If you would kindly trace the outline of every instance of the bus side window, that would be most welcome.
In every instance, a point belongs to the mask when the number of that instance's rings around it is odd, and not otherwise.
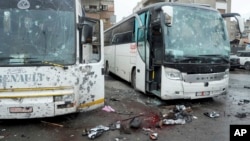
[[[117,37],[118,36],[114,35],[111,42],[112,45],[116,44]]]

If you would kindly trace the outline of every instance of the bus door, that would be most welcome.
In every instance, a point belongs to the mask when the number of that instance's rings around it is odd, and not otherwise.
[[[150,27],[148,36],[149,36],[150,49],[149,64],[149,68],[147,72],[149,77],[148,82],[149,82],[148,85],[149,92],[158,96],[162,95],[161,94],[162,68],[163,54],[164,50],[163,37],[163,32],[162,25],[161,21],[162,21],[161,17],[161,12],[153,10],[151,14],[150,21]]]
[[[135,84],[136,89],[137,89],[145,93],[146,93],[146,82],[147,78],[146,74],[147,60],[149,52],[147,48],[147,39],[146,34],[147,36],[147,30],[146,30],[148,26],[148,13],[143,13],[138,16],[136,16],[135,26],[136,38],[137,46],[136,65],[136,79]]]
[[[85,16],[84,21],[81,25],[81,38],[80,63],[79,70],[80,68],[79,81],[79,104],[80,104],[78,108],[80,111],[86,110],[90,110],[103,105],[104,103],[104,67],[103,69],[104,60],[103,35],[103,26],[102,22],[94,19],[86,18]]]
[[[151,45],[150,49],[151,54],[150,59],[150,70],[153,70],[148,74],[151,74],[151,78],[150,80],[152,81],[150,87],[151,85],[150,89],[151,93],[153,93],[157,95],[160,95],[161,83],[162,64],[163,52],[164,52],[163,47],[163,40],[162,31],[160,23],[156,24],[153,24],[151,27],[151,37],[150,41]]]

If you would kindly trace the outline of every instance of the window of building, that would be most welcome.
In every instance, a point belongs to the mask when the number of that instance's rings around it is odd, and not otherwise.
[[[108,5],[101,5],[100,9],[104,11],[107,10],[108,10]]]
[[[89,5],[89,9],[93,10],[97,10],[97,6],[95,5]]]
[[[225,14],[226,12],[226,10],[224,9],[218,9],[218,10],[221,14]]]

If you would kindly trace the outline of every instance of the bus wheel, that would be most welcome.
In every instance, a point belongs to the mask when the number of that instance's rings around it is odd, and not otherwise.
[[[134,70],[136,70],[135,68],[132,72],[131,79],[131,84],[134,89],[136,89],[136,71]]]
[[[246,70],[248,70],[249,72],[250,68],[250,62],[246,62],[244,66]]]

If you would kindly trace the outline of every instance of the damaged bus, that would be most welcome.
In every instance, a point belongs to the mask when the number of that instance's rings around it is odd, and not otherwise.
[[[14,119],[50,117],[72,113],[92,110],[104,105],[104,73],[103,26],[102,21],[86,17],[82,8],[81,0],[51,0],[47,1],[35,0],[0,0],[0,108],[0,119]]]
[[[104,41],[105,71],[112,73],[131,83],[134,88],[144,93],[153,94],[164,100],[175,99],[195,99],[213,97],[227,92],[228,87],[230,62],[229,61],[230,49],[228,33],[224,18],[231,17],[237,17],[240,30],[243,31],[243,20],[235,13],[222,15],[216,10],[210,7],[194,4],[187,4],[163,2],[151,5],[136,12],[104,32]]]

